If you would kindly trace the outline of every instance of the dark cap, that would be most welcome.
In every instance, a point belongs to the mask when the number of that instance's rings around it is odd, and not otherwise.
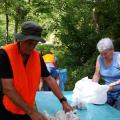
[[[31,21],[27,21],[27,22],[22,23],[21,28],[21,32],[20,33],[16,33],[15,36],[15,37],[17,40],[18,41],[33,40],[39,41],[43,43],[47,42],[42,38],[41,39],[42,27]]]

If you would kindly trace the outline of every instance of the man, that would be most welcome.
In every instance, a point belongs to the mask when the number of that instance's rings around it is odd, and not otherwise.
[[[47,83],[56,96],[57,96],[61,103],[65,112],[71,111],[72,107],[67,103],[67,101],[61,92],[58,86],[55,81],[50,75],[48,71],[42,58],[39,53],[35,50],[34,49],[38,42],[45,42],[45,40],[41,38],[42,28],[34,22],[28,21],[29,22],[24,22],[21,27],[21,32],[16,34],[15,35],[16,43],[10,44],[5,46],[0,49],[0,80],[1,78],[3,96],[0,101],[0,120],[47,120],[47,119],[43,114],[38,112],[34,109],[33,105],[35,101],[35,94],[38,88],[38,87],[41,77],[44,77]]]
[[[58,85],[59,85],[59,73],[57,69],[58,67],[58,61],[54,54],[51,52],[46,53],[48,54],[43,55],[43,59],[46,65],[47,69],[52,77],[54,78]],[[47,85],[45,81],[43,79],[45,78],[41,79],[39,87],[39,90],[50,91],[51,90]]]
[[[48,54],[43,55],[43,58],[49,72],[52,76],[53,77],[55,78],[58,84],[59,84],[59,74],[57,70],[58,66],[58,61],[54,54],[51,52],[46,53]]]

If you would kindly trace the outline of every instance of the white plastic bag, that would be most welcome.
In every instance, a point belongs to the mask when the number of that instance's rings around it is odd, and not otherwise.
[[[86,77],[80,80],[75,84],[75,88],[73,90],[73,94],[72,98],[73,96],[73,101],[75,105],[77,105],[81,103],[86,103],[101,104],[105,104],[105,103],[107,100],[107,96],[108,86],[106,85],[101,85],[95,82],[94,82],[90,79],[87,78],[89,77]]]
[[[80,119],[74,112],[74,111],[69,112],[65,113],[64,111],[59,111],[55,114],[51,116],[52,115],[49,115],[45,110],[43,114],[47,117],[48,120],[80,120]]]

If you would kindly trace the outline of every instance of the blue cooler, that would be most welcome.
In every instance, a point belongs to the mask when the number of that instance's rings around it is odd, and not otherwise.
[[[64,86],[68,79],[68,76],[67,69],[61,69],[60,67],[59,72],[60,81],[60,85],[59,85],[61,90],[64,91]]]

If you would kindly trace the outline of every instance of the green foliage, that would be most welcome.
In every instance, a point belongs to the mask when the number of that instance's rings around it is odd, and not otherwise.
[[[120,27],[120,13],[119,15],[120,7],[120,0],[97,0],[93,2],[93,0],[89,1],[83,0],[32,0],[29,1],[25,0],[18,0],[20,1],[12,0],[0,0],[0,24],[1,22],[0,29],[0,45],[4,45],[6,42],[6,24],[5,19],[6,21],[5,15],[7,14],[9,18],[9,41],[7,42],[12,42],[12,35],[15,28],[20,29],[20,24],[25,20],[30,20],[38,22],[43,28],[43,36],[48,39],[51,34],[54,34],[57,41],[56,43],[60,43],[61,46],[47,45],[40,44],[35,48],[39,51],[43,50],[44,55],[48,51],[52,50],[59,59],[59,63],[61,68],[67,68],[69,73],[68,77],[68,81],[66,85],[66,90],[72,90],[76,81],[86,76],[92,77],[95,67],[95,61],[98,53],[96,51],[96,42],[103,37],[109,37],[113,38],[116,50],[120,50],[120,33],[119,35]],[[95,28],[93,28],[93,18],[92,13],[93,8],[95,8],[96,23],[99,27],[99,30],[96,34]],[[18,25],[16,26],[14,28],[14,25]]]
[[[94,6],[96,9],[96,16],[98,17],[98,21],[97,21],[100,27],[100,32],[105,34],[102,35],[102,37],[104,37],[108,36],[112,38],[113,38],[115,46],[116,46],[116,49],[120,49],[119,42],[120,36],[119,32],[120,28],[120,15],[119,13],[120,9],[119,5],[120,7],[120,1],[118,0],[104,0],[106,1],[99,3],[101,2],[96,2],[94,5]]]
[[[39,0],[32,0],[32,5],[35,9],[34,10],[35,15],[41,15],[41,13],[46,13],[47,14],[51,12],[51,6],[50,8],[51,0],[43,0],[45,1]]]
[[[59,38],[64,46],[68,49],[68,54],[66,55],[70,57],[69,58],[73,58],[71,60],[69,59],[69,62],[76,63],[75,66],[82,65],[89,59],[90,59],[92,54],[96,51],[96,43],[99,38],[99,35],[96,33],[95,32],[93,28],[92,30],[91,23],[91,19],[90,21],[91,16],[88,14],[91,14],[91,8],[89,4],[80,4],[79,5],[80,1],[71,1],[69,2],[65,2],[63,8],[64,14],[60,14],[60,21],[57,21],[58,26],[57,27],[58,29],[56,33],[57,37],[59,37]],[[74,58],[76,59],[73,59]]]
[[[43,55],[53,50],[54,50],[54,46],[52,45],[40,44],[39,43],[36,47],[36,50],[40,51],[40,53],[41,51]]]

